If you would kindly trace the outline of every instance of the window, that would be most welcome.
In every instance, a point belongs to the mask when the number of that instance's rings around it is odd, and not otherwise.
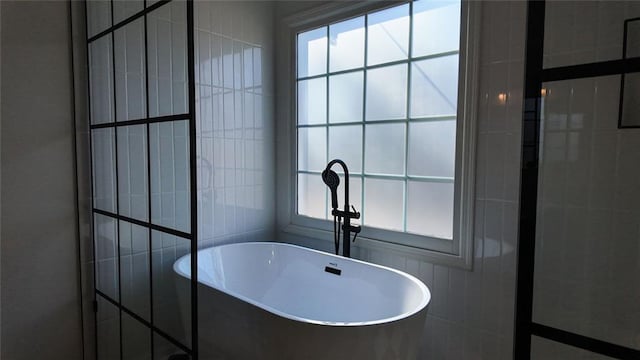
[[[292,223],[305,227],[328,230],[332,220],[329,191],[319,175],[331,159],[340,158],[350,167],[350,202],[362,213],[363,237],[461,256],[467,246],[464,237],[470,237],[471,178],[473,138],[469,107],[472,95],[467,66],[470,50],[464,46],[469,40],[465,23],[469,13],[460,1],[438,1],[421,0],[379,9],[362,10],[355,14],[333,16],[317,26],[295,29],[294,119],[295,123],[295,178]],[[344,195],[339,193],[339,202],[341,207]],[[333,170],[342,173],[337,165]]]

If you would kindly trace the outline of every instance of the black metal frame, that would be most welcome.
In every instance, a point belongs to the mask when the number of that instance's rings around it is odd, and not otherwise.
[[[544,33],[545,21],[545,0],[528,0],[528,7],[525,64],[525,76],[522,141],[518,255],[514,347],[514,360],[528,360],[531,356],[531,336],[536,336],[617,359],[640,359],[640,351],[533,322],[533,303],[536,223],[540,138],[542,82],[567,80],[610,75],[623,75],[632,72],[640,72],[640,58],[633,58],[551,68],[543,68]]]
[[[621,74],[620,89],[619,109],[618,118],[618,129],[629,128],[640,128],[640,124],[636,125],[623,125],[623,115],[624,95],[625,79],[625,75],[626,71]],[[640,21],[640,17],[625,20],[624,24],[623,43],[623,54],[622,58],[625,62],[627,59],[627,49],[628,31],[629,23],[632,22]],[[640,64],[636,65],[640,67]]]
[[[113,85],[113,101],[114,121],[109,123],[91,124],[91,90],[89,85],[87,90],[89,107],[87,116],[90,131],[89,136],[90,168],[93,169],[93,153],[92,134],[95,129],[114,128],[114,147],[117,152],[117,128],[122,126],[145,125],[147,140],[146,152],[147,164],[147,199],[148,221],[143,221],[124,216],[119,214],[118,167],[118,156],[115,157],[115,213],[95,208],[93,193],[91,197],[92,219],[91,228],[95,227],[95,214],[109,217],[116,220],[118,268],[118,299],[114,299],[95,288],[96,284],[96,264],[95,233],[92,229],[92,237],[94,244],[94,266],[93,270],[94,292],[94,337],[95,345],[99,341],[97,331],[97,305],[98,296],[115,306],[119,310],[120,358],[122,358],[122,313],[128,314],[150,330],[150,341],[151,359],[154,360],[154,335],[158,335],[186,353],[194,360],[198,359],[197,282],[197,240],[197,179],[196,156],[195,60],[193,0],[184,0],[186,5],[188,93],[188,113],[167,116],[149,117],[149,83],[147,18],[149,13],[169,3],[173,0],[161,0],[147,7],[148,0],[144,0],[142,10],[116,24],[114,22],[114,0],[110,0],[111,14],[111,27],[86,40],[87,69],[90,69],[90,43],[111,34]],[[165,122],[185,121],[189,121],[189,165],[190,187],[190,232],[188,233],[152,223],[151,216],[150,124]],[[153,302],[152,234],[154,230],[190,241],[191,267],[190,293],[191,299],[191,348],[182,343],[154,325]],[[145,93],[146,118],[118,122],[116,108],[115,31],[140,18],[144,20]],[[146,320],[123,305],[121,301],[120,231],[119,226],[120,220],[148,229],[149,292],[150,308],[150,321]],[[93,170],[90,176],[92,193],[94,190]],[[85,19],[88,19],[87,0],[85,0]],[[95,356],[98,357],[98,347],[95,346]],[[88,36],[88,20],[85,30]]]

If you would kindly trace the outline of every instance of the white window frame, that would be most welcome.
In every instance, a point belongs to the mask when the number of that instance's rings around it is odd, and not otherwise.
[[[480,7],[472,1],[461,0],[461,39],[459,57],[459,79],[456,142],[456,162],[455,166],[453,240],[448,240],[396,231],[368,227],[363,224],[363,229],[352,246],[390,251],[429,262],[468,269],[472,269],[473,249],[473,233],[475,198],[475,162],[476,124],[478,83],[477,78]],[[296,64],[297,34],[377,10],[397,6],[407,2],[391,2],[363,1],[330,3],[283,19],[280,40],[284,59],[277,66],[277,78],[282,95],[277,100],[278,125],[277,130],[278,189],[277,218],[278,227],[287,235],[302,236],[333,243],[333,221],[312,218],[297,214],[297,152],[296,93],[297,89]]]

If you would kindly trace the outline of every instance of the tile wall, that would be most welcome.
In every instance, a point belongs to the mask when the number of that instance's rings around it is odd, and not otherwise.
[[[198,199],[198,238],[200,248],[231,242],[272,240],[275,218],[275,198],[273,189],[275,177],[274,148],[273,29],[273,3],[254,1],[214,1],[210,2],[195,2],[195,36],[197,131]]]

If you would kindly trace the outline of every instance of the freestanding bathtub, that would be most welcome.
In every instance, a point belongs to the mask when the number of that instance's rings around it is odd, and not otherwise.
[[[284,243],[255,242],[224,245],[198,251],[198,293],[199,351],[202,359],[283,360],[330,359],[369,360],[415,359],[430,297],[429,288],[412,276],[393,269]],[[174,270],[185,282],[190,280],[190,254],[177,260],[174,265]]]

